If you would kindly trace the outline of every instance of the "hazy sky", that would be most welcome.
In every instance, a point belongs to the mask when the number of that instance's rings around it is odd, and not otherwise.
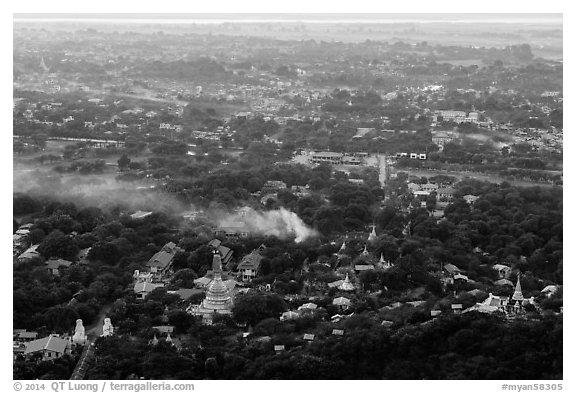
[[[14,21],[23,20],[90,20],[95,21],[102,20],[135,21],[144,20],[148,22],[159,21],[198,21],[215,22],[227,21],[246,22],[271,21],[334,22],[387,22],[404,21],[433,22],[481,22],[492,23],[496,22],[505,23],[555,23],[562,24],[562,14],[554,13],[517,13],[513,14],[507,13],[427,13],[375,13],[371,14],[363,13],[328,13],[324,14],[314,13],[307,14],[301,13],[293,13],[289,14],[283,13],[244,13],[240,14],[224,13],[206,13],[202,14],[180,13],[133,13],[129,14],[99,13],[72,13],[68,14],[58,13],[45,14],[35,13],[22,14],[17,12],[14,16]]]

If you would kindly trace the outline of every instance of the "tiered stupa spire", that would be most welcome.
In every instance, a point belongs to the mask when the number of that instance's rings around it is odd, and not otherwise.
[[[512,296],[512,300],[522,302],[524,299],[522,292],[520,281],[520,274],[519,272],[516,285],[514,293]]]

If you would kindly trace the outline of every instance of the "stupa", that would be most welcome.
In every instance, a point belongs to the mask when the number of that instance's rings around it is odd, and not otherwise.
[[[73,336],[72,340],[74,344],[84,345],[86,342],[85,328],[84,328],[82,319],[77,319],[76,322],[75,332]]]
[[[103,330],[102,337],[107,337],[112,335],[114,330],[113,326],[112,326],[110,318],[105,318],[103,324]]]
[[[217,314],[230,315],[233,302],[231,292],[229,288],[224,283],[221,276],[222,273],[221,258],[219,253],[215,252],[213,258],[213,265],[214,279],[208,284],[206,296],[200,305],[191,306],[188,310],[192,315],[202,316],[204,324],[212,324],[213,315]]]
[[[337,288],[344,291],[352,291],[355,289],[354,285],[350,282],[349,277],[347,272],[344,282]]]
[[[377,240],[377,235],[375,229],[375,225],[373,225],[372,230],[369,236],[368,237],[368,242],[372,243]]]
[[[362,256],[368,256],[369,254],[369,253],[367,249],[367,245],[365,245],[364,250],[362,252]]]
[[[515,301],[514,308],[518,310],[522,305],[524,298],[522,292],[520,281],[520,272],[518,275],[516,287],[511,299],[513,300],[511,301]]]
[[[382,269],[387,269],[391,267],[391,266],[390,262],[385,260],[382,253],[381,252],[381,256],[379,262],[379,267]]]

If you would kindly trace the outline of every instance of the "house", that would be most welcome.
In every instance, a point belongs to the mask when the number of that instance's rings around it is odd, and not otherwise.
[[[263,244],[259,248],[254,250],[249,254],[244,257],[237,267],[237,270],[240,274],[242,281],[251,281],[258,274],[260,267],[261,262],[263,258],[261,253],[265,247]]]
[[[362,164],[362,161],[357,157],[343,156],[342,159],[342,164],[346,165],[359,166]]]
[[[372,265],[358,264],[354,266],[355,271],[359,272],[369,270],[373,270],[374,268],[374,266]]]
[[[342,280],[336,280],[338,281],[331,282],[327,284],[329,288],[337,288],[341,286],[343,284],[344,280],[340,279]]]
[[[316,310],[318,306],[314,303],[313,303],[309,302],[311,303],[306,303],[298,307],[298,310],[307,310],[311,311]]]
[[[549,285],[547,286],[541,290],[541,294],[542,293],[548,297],[552,296],[554,294],[558,291],[559,287],[560,286],[554,285]]]
[[[462,273],[459,268],[452,264],[448,263],[444,265],[443,268],[453,279],[456,274],[460,274]]]
[[[28,237],[29,230],[24,230],[20,229],[13,234],[13,257],[17,256],[31,246],[31,243]]]
[[[269,180],[263,185],[261,190],[262,194],[276,193],[281,190],[286,189],[287,187],[286,183],[282,181]]]
[[[157,288],[161,288],[164,287],[164,283],[152,283],[148,281],[143,281],[145,282],[137,282],[134,286],[134,291],[138,299],[145,299],[147,295]]]
[[[37,332],[33,332],[23,331],[24,332],[19,332],[16,336],[16,340],[22,342],[29,342],[37,339],[38,334]]]
[[[176,246],[173,242],[169,242],[157,253],[152,256],[152,257],[145,265],[151,273],[154,273],[163,275],[167,273],[171,266],[176,252],[182,250]]]
[[[468,204],[472,204],[478,200],[479,198],[479,196],[472,195],[470,194],[466,194],[468,195],[464,195],[463,198]]]
[[[312,162],[318,164],[322,163],[337,164],[341,164],[342,162],[343,154],[341,153],[329,152],[318,152],[312,154]]]
[[[332,304],[337,306],[342,309],[348,309],[351,305],[352,304],[350,300],[348,298],[342,297],[338,297],[333,300]]]
[[[59,358],[66,354],[70,353],[71,347],[70,341],[58,337],[54,335],[49,336],[44,338],[31,341],[27,344],[24,353],[25,357],[31,357],[40,353],[43,361],[52,360]]]
[[[162,325],[158,326],[154,326],[151,328],[163,334],[169,334],[174,332],[174,326],[168,325]]]
[[[498,273],[500,279],[509,279],[512,271],[512,267],[501,264],[496,264],[492,266],[492,269],[496,270]]]
[[[228,239],[233,239],[246,238],[249,234],[249,230],[246,225],[242,222],[232,222],[224,226],[220,226],[216,231],[216,235],[220,235],[224,236]]]
[[[421,185],[421,189],[422,191],[433,192],[437,192],[439,188],[440,187],[436,184],[432,183],[429,183]]]
[[[218,251],[221,257],[222,264],[225,266],[232,260],[233,251],[229,248],[221,244],[222,242],[218,239],[212,239],[208,244],[208,246],[212,248],[214,251]]]
[[[466,282],[470,281],[469,280],[467,276],[460,273],[456,273],[458,274],[455,274],[453,278],[454,278],[455,282],[457,280],[461,280]]]
[[[300,314],[298,312],[292,311],[286,311],[280,316],[280,320],[282,321],[289,320],[293,320],[299,318],[300,318]]]
[[[303,339],[310,342],[313,341],[314,341],[315,335],[313,334],[304,334]]]
[[[445,145],[450,142],[452,142],[455,138],[454,134],[450,132],[440,131],[438,132],[433,132],[432,137],[432,143],[438,146],[442,149],[444,145]]]
[[[62,267],[70,267],[72,264],[72,262],[66,260],[60,259],[51,259],[45,262],[45,264],[47,269],[52,275],[57,276],[59,275],[59,268]]]
[[[39,244],[32,246],[25,251],[19,256],[18,257],[18,262],[27,262],[35,258],[39,258],[40,254],[37,250]]]
[[[339,336],[343,336],[344,332],[344,330],[338,329],[333,329],[332,334],[333,335]]]
[[[491,313],[499,310],[501,311],[505,311],[509,301],[508,297],[502,296],[495,296],[490,292],[489,295],[482,303],[477,303],[473,306],[463,311],[465,313],[473,311],[477,311],[483,313]]]
[[[437,190],[437,194],[438,198],[443,199],[451,200],[453,197],[455,191],[454,189],[450,187],[445,187],[447,188],[440,188]]]

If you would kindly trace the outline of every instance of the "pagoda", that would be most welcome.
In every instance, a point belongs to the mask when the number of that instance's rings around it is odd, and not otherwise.
[[[367,245],[365,245],[364,250],[362,252],[362,256],[368,256],[369,254],[369,253],[367,249]]]
[[[379,263],[379,267],[383,269],[387,269],[391,267],[391,266],[390,262],[385,260],[383,256],[383,254],[382,252],[380,258]]]
[[[354,286],[349,279],[349,276],[347,272],[344,282],[337,288],[344,291],[352,291],[356,288]]]
[[[46,65],[43,57],[42,56],[40,63],[40,68],[45,72],[49,72],[49,69]]]
[[[202,316],[204,324],[212,324],[212,319],[215,314],[231,315],[232,301],[232,297],[230,289],[225,285],[222,279],[222,271],[221,258],[219,253],[215,251],[213,258],[213,265],[214,279],[208,284],[206,296],[200,305],[191,306],[188,310],[192,315]]]
[[[521,306],[524,300],[524,295],[523,297],[520,281],[520,274],[519,272],[516,285],[515,290],[512,296],[512,301],[515,301],[514,308],[518,310]]]
[[[372,230],[369,236],[368,237],[368,242],[372,243],[376,241],[377,237],[377,235],[375,229],[375,225],[373,225],[372,228]]]

